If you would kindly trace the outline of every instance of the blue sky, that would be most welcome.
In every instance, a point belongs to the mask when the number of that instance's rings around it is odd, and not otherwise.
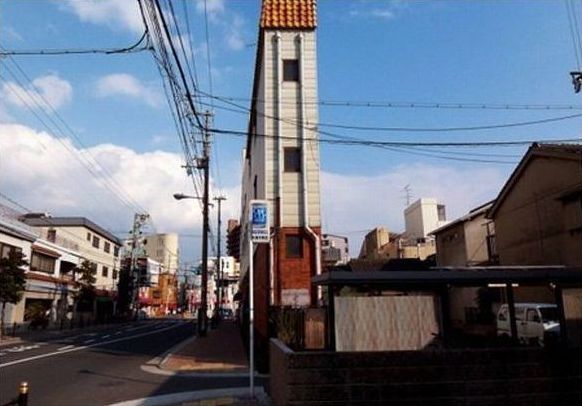
[[[320,0],[318,33],[319,95],[321,100],[404,102],[568,105],[582,106],[582,96],[573,92],[568,72],[577,68],[564,1],[428,1]],[[104,56],[14,57],[31,79],[50,78],[36,83],[84,145],[74,141],[71,147],[97,157],[135,201],[152,213],[160,230],[197,234],[199,212],[172,201],[170,190],[156,188],[158,184],[191,193],[185,175],[179,167],[179,144],[157,70],[150,53]],[[349,234],[352,251],[357,251],[363,230],[382,224],[397,232],[402,228],[403,187],[410,183],[414,197],[431,195],[444,201],[452,218],[494,196],[515,165],[511,164],[464,162],[373,148],[323,145],[321,149],[324,232]],[[136,41],[143,31],[134,1],[42,0],[5,0],[0,3],[0,45],[7,49],[96,48],[126,46]],[[14,140],[10,128],[0,132],[0,186],[3,192],[30,208],[62,214],[79,214],[94,218],[115,232],[130,228],[131,210],[99,187],[81,192],[84,168],[78,169],[80,179],[71,182],[41,176],[47,168],[30,169],[35,164],[6,155],[27,146]],[[210,46],[214,95],[248,98],[251,92],[259,9],[259,0],[207,0],[210,22]],[[475,126],[530,121],[582,113],[578,110],[514,110],[320,107],[320,123],[368,126],[431,128]],[[582,119],[576,118],[547,124],[487,131],[431,132],[366,132],[324,128],[336,134],[367,139],[422,142],[551,139],[581,138]],[[228,194],[227,216],[238,217],[241,139],[226,135],[215,139],[219,171],[213,173],[214,187]],[[18,132],[33,138],[43,130],[50,136],[42,142],[51,143],[50,132],[3,86],[0,122],[20,125]],[[203,1],[187,0],[196,66],[202,90],[209,91],[204,30]],[[518,162],[526,147],[486,149],[446,148],[445,156]],[[245,130],[247,117],[216,108],[215,127]],[[44,198],[36,192],[40,185],[62,188],[67,198]],[[148,176],[148,162],[163,168],[169,161],[174,167],[165,176]],[[5,59],[0,67],[1,83],[15,82],[9,71],[17,68]],[[185,16],[182,0],[172,2],[184,29]],[[48,162],[62,160],[47,148]],[[184,257],[193,260],[198,252],[193,251]],[[32,172],[29,177],[18,177],[24,170]],[[574,1],[580,16],[582,3]],[[123,157],[123,164],[111,157]]]

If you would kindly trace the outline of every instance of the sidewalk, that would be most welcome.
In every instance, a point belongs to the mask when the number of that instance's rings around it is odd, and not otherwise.
[[[235,372],[242,373],[248,371],[248,363],[238,326],[231,321],[222,321],[216,329],[208,330],[206,337],[197,337],[188,341],[174,352],[169,354],[162,362],[160,366],[164,370],[185,372],[224,373]]]

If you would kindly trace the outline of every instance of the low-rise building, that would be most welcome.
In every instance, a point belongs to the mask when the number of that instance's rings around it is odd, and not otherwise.
[[[498,259],[495,247],[495,230],[494,223],[490,220],[486,218],[486,213],[492,206],[494,202],[489,202],[472,210],[467,214],[433,231],[432,234],[436,240],[436,260],[438,266],[472,266],[495,265]]]
[[[529,149],[500,192],[487,216],[495,222],[497,251],[501,265],[553,265],[582,266],[582,198],[582,145],[550,144],[533,144]]]
[[[41,238],[59,245],[74,250],[83,258],[92,263],[95,269],[96,288],[103,292],[115,292],[117,288],[119,267],[119,250],[122,242],[113,234],[85,217],[52,217],[50,215],[30,213],[20,217],[21,221],[39,231]]]
[[[322,234],[322,260],[324,269],[335,266],[342,265],[346,265],[350,260],[348,239],[347,237],[330,234]]]
[[[405,233],[391,233],[384,227],[377,227],[369,232],[364,238],[360,252],[359,259],[371,261],[386,261],[394,259],[416,259],[425,260],[435,254],[435,243],[433,238],[428,237],[422,240],[412,239],[408,238]]]
[[[80,264],[82,258],[78,252],[42,238],[38,230],[20,221],[22,213],[0,204],[0,251],[2,258],[8,257],[11,252],[21,252],[28,263],[24,268],[25,272],[26,284],[22,299],[17,304],[7,304],[5,318],[7,325],[17,325],[30,322],[42,322],[43,327],[50,323],[63,323],[73,317],[73,301],[76,288],[73,280],[74,276],[72,271]]]
[[[120,263],[119,256],[121,241],[113,234],[92,221],[84,217],[53,217],[47,214],[28,213],[20,217],[21,221],[39,231],[40,238],[73,252],[81,258],[90,262],[94,270],[96,294],[95,306],[93,311],[84,317],[92,318],[96,317],[98,321],[107,321],[116,313],[115,299],[118,287]],[[47,262],[48,252],[36,254],[43,261]]]

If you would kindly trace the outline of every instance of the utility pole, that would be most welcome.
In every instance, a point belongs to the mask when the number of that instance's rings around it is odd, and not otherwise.
[[[217,235],[217,263],[218,285],[218,319],[222,319],[221,318],[220,310],[222,306],[223,292],[223,285],[222,287],[223,279],[223,272],[221,260],[221,202],[227,199],[223,196],[217,196],[213,200],[217,201],[218,207]]]
[[[131,266],[130,270],[132,277],[133,284],[132,285],[132,292],[131,296],[132,300],[132,307],[134,311],[134,315],[137,319],[139,308],[139,296],[140,276],[139,271],[137,268],[137,260],[139,248],[141,247],[141,242],[140,238],[141,234],[141,229],[145,224],[149,218],[149,214],[145,213],[135,213],[132,230],[131,259]]]
[[[208,243],[209,221],[209,172],[210,150],[210,120],[212,116],[211,112],[207,111],[204,113],[205,123],[203,134],[203,157],[199,160],[199,164],[198,168],[203,170],[204,180],[203,209],[203,227],[202,250],[202,264],[201,311],[198,318],[198,328],[199,336],[206,336],[207,330],[207,311],[208,305],[207,300],[208,278]]]

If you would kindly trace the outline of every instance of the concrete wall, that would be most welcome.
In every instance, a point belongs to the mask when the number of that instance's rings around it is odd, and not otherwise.
[[[439,221],[437,208],[438,206],[436,199],[428,198],[421,198],[406,208],[404,212],[406,233],[410,239],[426,238],[430,232],[446,224],[446,221]]]
[[[496,405],[573,405],[582,403],[582,353],[576,350],[551,352],[538,349],[501,349],[343,353],[325,352],[293,352],[277,339],[270,342],[270,395],[275,405]]]
[[[562,201],[558,199],[563,192],[582,182],[582,174],[579,161],[541,157],[534,157],[499,207],[494,217],[496,229],[497,248],[501,265],[550,265],[561,264],[571,266],[582,266],[582,233],[572,233],[565,228],[564,216],[567,212]]]
[[[405,296],[343,297],[334,297],[335,318],[334,322],[336,347],[337,351],[377,351],[422,349],[431,343],[436,335],[440,333],[438,318],[439,308],[438,300],[432,295],[419,295]]]
[[[263,40],[264,55],[261,66],[260,89],[263,93],[258,97],[266,101],[262,106],[258,106],[257,110],[269,116],[264,119],[264,134],[278,135],[278,124],[281,125],[283,147],[301,147],[301,127],[305,127],[306,151],[301,151],[306,155],[307,165],[307,180],[309,216],[309,225],[315,227],[320,226],[319,147],[317,140],[318,136],[316,126],[318,118],[317,98],[317,81],[316,36],[315,31],[298,31],[288,30],[282,31],[266,30]],[[301,193],[301,173],[283,173],[283,226],[296,226],[302,224],[302,209],[303,203]],[[277,116],[277,84],[276,77],[277,61],[275,37],[278,33],[281,38],[281,59],[298,59],[303,68],[304,74],[304,83],[281,81],[281,123],[272,118]],[[264,169],[266,185],[265,192],[268,199],[274,201],[277,193],[278,181],[277,175],[278,161],[277,139],[269,137],[265,140]],[[303,88],[305,100],[309,102],[305,104],[305,116],[302,122],[300,103],[301,84]],[[301,61],[299,35],[303,36],[305,54]]]
[[[485,263],[490,260],[487,245],[487,225],[490,221],[485,218],[485,212],[473,218],[449,226],[436,234],[437,256],[437,262],[438,266],[471,266]]]

